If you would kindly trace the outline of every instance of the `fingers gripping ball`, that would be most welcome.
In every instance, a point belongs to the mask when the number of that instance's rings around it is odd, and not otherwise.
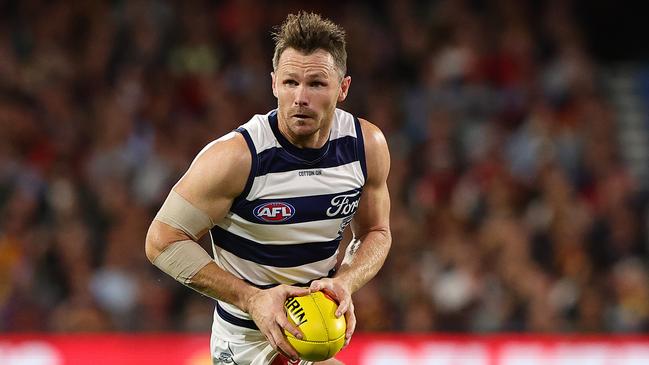
[[[302,331],[304,339],[297,339],[290,333],[285,331],[288,342],[294,347],[302,359],[310,361],[322,361],[331,358],[343,347],[345,340],[346,323],[344,315],[336,319],[335,312],[338,306],[335,301],[321,292],[316,292],[305,296],[288,298],[285,303],[288,319]]]

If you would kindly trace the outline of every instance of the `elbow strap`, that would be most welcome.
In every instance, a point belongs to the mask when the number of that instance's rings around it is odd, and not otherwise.
[[[163,251],[154,259],[153,264],[164,272],[168,274],[178,281],[184,284],[190,284],[193,276],[201,269],[213,260],[210,256],[200,245],[193,241],[189,240],[174,242]]]

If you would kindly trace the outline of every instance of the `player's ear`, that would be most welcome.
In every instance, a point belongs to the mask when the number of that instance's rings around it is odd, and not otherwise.
[[[341,102],[345,100],[348,93],[351,82],[351,76],[346,76],[342,79],[341,83],[338,98],[338,102]]]
[[[269,74],[271,75],[271,80],[273,95],[277,98],[278,93],[277,95],[276,82],[276,77],[273,71]]]

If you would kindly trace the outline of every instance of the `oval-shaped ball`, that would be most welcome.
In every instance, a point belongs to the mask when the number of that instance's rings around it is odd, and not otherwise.
[[[305,337],[297,339],[290,333],[285,331],[288,342],[294,347],[302,359],[310,361],[322,361],[330,358],[340,351],[344,344],[345,340],[346,323],[344,315],[336,319],[335,312],[338,306],[336,302],[322,292],[316,292],[305,296],[288,298],[285,304],[288,319],[300,329]]]

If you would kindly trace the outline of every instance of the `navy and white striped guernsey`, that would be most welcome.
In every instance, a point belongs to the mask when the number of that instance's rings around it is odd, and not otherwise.
[[[279,131],[276,110],[264,115],[256,115],[236,130],[244,136],[252,156],[252,167],[244,191],[234,201],[227,215],[210,230],[215,260],[220,267],[253,285],[264,288],[280,284],[305,285],[313,280],[331,275],[335,264],[342,233],[356,211],[367,175],[363,139],[359,120],[346,111],[335,109],[329,140],[320,149],[298,148],[291,144]],[[217,315],[230,323],[250,328],[256,328],[249,316],[235,306],[218,301],[216,311]]]

